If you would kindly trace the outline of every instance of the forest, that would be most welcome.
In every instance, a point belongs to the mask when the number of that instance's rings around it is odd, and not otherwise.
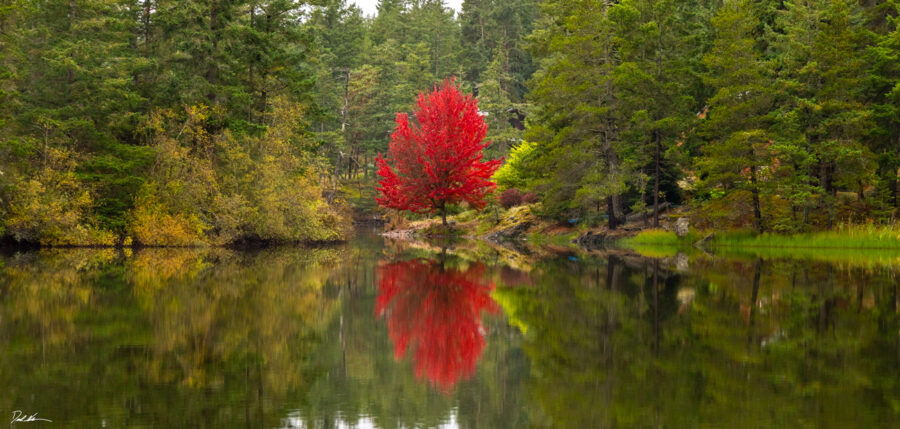
[[[313,242],[341,240],[347,235],[352,214],[347,185],[374,188],[376,156],[387,151],[398,112],[411,112],[417,96],[452,78],[463,92],[474,95],[487,127],[485,159],[504,159],[493,178],[500,192],[513,189],[534,198],[538,215],[551,220],[618,227],[629,213],[647,212],[664,203],[688,206],[710,226],[784,233],[829,229],[841,224],[895,222],[900,200],[900,0],[465,0],[458,13],[439,0],[381,0],[373,17],[346,0],[6,0],[0,8],[0,234],[6,241],[47,245],[222,245],[246,242]]]

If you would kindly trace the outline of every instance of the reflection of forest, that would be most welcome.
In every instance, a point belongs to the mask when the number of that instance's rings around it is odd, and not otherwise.
[[[897,330],[897,267],[847,265],[780,260],[692,257],[689,270],[671,271],[666,261],[616,254],[584,259],[571,256],[508,263],[495,252],[482,257],[475,253],[385,247],[378,238],[335,249],[283,249],[252,253],[217,250],[142,250],[132,255],[110,250],[60,250],[35,252],[0,258],[0,384],[6,388],[0,407],[31,411],[69,426],[148,426],[175,427],[284,426],[292,422],[320,428],[367,421],[381,428],[432,427],[452,420],[462,427],[879,427],[900,418],[900,338]],[[474,374],[466,371],[445,390],[417,377],[414,349],[395,361],[396,334],[392,339],[391,316],[418,314],[395,310],[399,295],[412,311],[425,298],[464,303],[456,308],[439,308],[439,316],[481,314],[481,318],[438,327],[433,319],[427,335],[480,325],[485,340],[475,357]],[[385,268],[414,263],[393,299],[378,309]],[[438,292],[414,280],[449,271],[479,287]],[[409,337],[424,341],[420,316],[401,318]],[[485,313],[478,303],[497,302],[504,314]],[[453,349],[457,344],[436,342],[434,349]]]
[[[807,263],[757,260],[741,261],[700,258],[691,261],[693,276],[680,276],[661,271],[658,262],[648,260],[641,266],[612,257],[598,265],[558,261],[536,265],[539,287],[499,290],[508,315],[528,327],[523,347],[531,362],[532,379],[527,384],[531,425],[559,427],[878,427],[896,419],[900,400],[896,281],[897,273],[889,268],[849,269]]]
[[[61,250],[30,253],[3,260],[0,290],[3,294],[0,333],[4,349],[0,382],[6,390],[1,402],[5,410],[24,409],[40,411],[42,416],[80,426],[97,426],[101,420],[111,427],[153,424],[164,427],[270,426],[280,422],[282,398],[303,391],[309,383],[301,362],[315,353],[321,332],[336,309],[336,302],[325,299],[322,288],[341,252],[336,250],[305,250],[252,253],[186,250],[143,250],[132,256],[109,250]]]

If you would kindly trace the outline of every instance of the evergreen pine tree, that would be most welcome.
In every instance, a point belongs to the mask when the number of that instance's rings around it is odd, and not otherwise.
[[[757,39],[752,34],[758,24],[753,17],[747,1],[726,2],[713,21],[718,34],[711,50],[704,59],[709,70],[708,83],[717,91],[709,101],[711,107],[704,125],[704,132],[709,140],[704,149],[704,156],[698,162],[705,184],[709,187],[716,187],[727,192],[734,190],[746,190],[749,194],[755,227],[759,232],[766,229],[763,218],[761,198],[769,190],[763,173],[772,163],[771,137],[768,130],[770,122],[768,118],[774,106],[773,80],[770,71],[770,66],[756,46]]]

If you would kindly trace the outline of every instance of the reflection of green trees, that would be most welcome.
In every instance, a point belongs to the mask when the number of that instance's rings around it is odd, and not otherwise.
[[[678,277],[660,271],[654,276],[654,262],[624,262],[613,257],[604,266],[557,261],[537,264],[537,287],[497,290],[505,309],[528,328],[523,347],[531,362],[531,380],[528,385],[531,423],[539,426],[570,427],[718,426],[723,427],[873,427],[898,418],[900,395],[895,283],[898,274],[887,269],[866,270],[805,263],[755,260],[739,261],[700,258],[691,262],[693,276]]]
[[[708,380],[707,390],[716,401],[709,407],[707,419],[728,422],[736,426],[789,424],[822,427],[875,426],[898,418],[900,391],[896,382],[898,374],[898,355],[896,305],[896,273],[889,268],[865,269],[785,261],[732,261],[700,259],[692,264],[699,273],[738,272],[744,275],[721,283],[716,274],[706,274],[697,281],[698,305],[692,313],[685,341],[698,352],[692,358],[701,364]],[[727,405],[739,413],[714,413]],[[731,332],[730,336],[705,334],[716,330]],[[733,383],[735,379],[748,380],[744,383]],[[716,364],[722,361],[733,363],[729,365]]]
[[[5,351],[1,358],[0,383],[8,389],[0,408],[34,410],[56,422],[78,426],[99,426],[102,419],[111,427],[154,424],[163,427],[273,426],[284,416],[284,399],[302,393],[315,375],[305,372],[303,363],[314,354],[323,330],[337,305],[323,295],[322,286],[331,271],[329,265],[340,256],[337,250],[288,250],[251,254],[222,251],[144,250],[132,256],[118,255],[113,251],[58,251],[27,254],[3,260],[0,288],[4,298],[0,306],[0,340]]]
[[[13,341],[15,345],[34,352],[33,348],[52,347],[64,344],[77,334],[75,323],[80,313],[91,301],[94,283],[98,276],[98,269],[114,258],[115,254],[112,250],[93,251],[73,250],[69,251],[50,251],[41,256],[35,253],[16,255],[0,263],[0,291],[3,297],[3,325],[16,327],[16,331],[7,331],[6,335],[15,334],[15,338],[6,337],[6,341]]]
[[[150,317],[154,330],[154,352],[171,360],[156,361],[161,367],[152,369],[149,373],[163,383],[177,381],[189,386],[203,387],[222,383],[221,374],[210,374],[221,362],[244,364],[263,362],[268,369],[262,373],[266,387],[281,393],[300,384],[299,374],[293,370],[297,351],[290,348],[292,341],[311,337],[330,313],[333,304],[322,301],[321,286],[329,272],[315,269],[316,258],[324,255],[302,251],[266,253],[250,256],[227,252],[202,255],[190,251],[152,250],[139,253],[128,268],[134,287],[135,295],[142,312]]]

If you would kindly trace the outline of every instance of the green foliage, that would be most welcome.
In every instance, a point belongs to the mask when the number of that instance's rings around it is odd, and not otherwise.
[[[373,18],[346,0],[199,1],[79,0],[46,3],[33,0],[9,0],[0,7],[0,235],[49,243],[104,243],[132,232],[136,212],[160,225],[167,216],[203,225],[202,240],[336,236],[315,225],[343,223],[339,208],[321,203],[339,201],[341,183],[365,183],[373,171],[375,154],[385,151],[397,112],[409,111],[415,95],[454,75],[464,89],[477,95],[488,126],[486,156],[508,160],[495,176],[502,187],[541,193],[540,215],[556,219],[606,219],[613,228],[630,212],[646,212],[656,203],[688,204],[709,222],[782,233],[805,232],[845,223],[896,218],[900,200],[900,9],[898,2],[706,0],[465,0],[458,15],[440,1],[384,0]],[[301,126],[272,131],[279,103],[292,103]],[[63,167],[46,156],[62,152],[70,162]],[[203,121],[191,123],[196,108],[203,109]],[[145,205],[161,211],[137,209],[138,196]],[[271,145],[278,140],[291,149]]]
[[[343,213],[322,201],[317,176],[321,164],[303,118],[310,115],[312,44],[303,31],[301,3],[284,0],[262,2],[156,2],[132,0],[86,0],[49,4],[24,0],[0,11],[3,42],[0,54],[0,124],[0,174],[5,178],[0,186],[0,222],[4,234],[16,240],[48,244],[109,245],[130,233],[140,243],[172,245],[222,244],[241,239],[286,240],[332,240],[344,236]]]
[[[492,81],[507,93],[511,101],[521,102],[526,92],[525,84],[536,68],[529,54],[525,49],[526,38],[531,32],[539,11],[538,0],[467,0],[463,2],[459,17],[462,45],[464,52],[460,59],[464,79],[471,82],[481,82],[480,96],[485,84]]]
[[[900,1],[885,1],[864,10],[863,14],[869,17],[868,27],[864,34],[868,42],[864,47],[865,71],[863,78],[866,102],[870,105],[873,127],[867,131],[864,141],[877,159],[877,177],[876,190],[879,197],[893,206],[895,210],[900,206],[900,153],[897,149],[900,145]]]
[[[530,166],[541,176],[528,185],[544,192],[544,215],[556,217],[590,217],[591,212],[608,214],[612,228],[625,209],[644,211],[657,199],[678,203],[684,190],[697,207],[716,201],[709,196],[746,196],[750,210],[742,213],[758,230],[793,232],[860,218],[888,218],[897,205],[896,123],[890,95],[899,77],[891,59],[895,54],[896,4],[858,5],[839,0],[818,2],[681,2],[633,0],[618,2],[566,2],[546,0],[532,38],[532,53],[542,61],[532,83],[533,118],[526,137],[536,145]],[[841,210],[841,193],[857,194],[853,211]],[[877,72],[866,67],[866,52]],[[867,16],[872,30],[862,29]]]
[[[708,18],[712,7],[704,2],[612,1],[546,1],[542,6],[543,15],[531,37],[533,54],[542,60],[532,82],[533,120],[526,137],[539,145],[534,166],[548,172],[533,186],[543,191],[546,214],[557,217],[593,217],[605,212],[611,228],[623,221],[627,206],[644,207],[656,201],[656,189],[672,188],[677,179],[665,175],[669,150],[681,145],[705,94],[698,75],[702,68],[699,59],[708,42]],[[646,179],[652,172],[654,184],[651,191]]]
[[[525,188],[529,187],[530,170],[528,163],[537,148],[536,144],[527,141],[523,141],[516,146],[513,147],[506,158],[504,163],[495,173],[492,178],[497,184],[500,189],[519,188]]]
[[[526,105],[522,103],[513,103],[508,89],[510,78],[507,72],[503,68],[505,59],[502,53],[497,53],[486,71],[480,75],[484,78],[478,88],[479,109],[487,114],[485,121],[488,126],[488,133],[486,139],[491,142],[486,151],[489,157],[498,158],[504,155],[522,141],[522,131],[510,123],[510,118],[515,117],[517,120],[520,115],[527,115]]]

